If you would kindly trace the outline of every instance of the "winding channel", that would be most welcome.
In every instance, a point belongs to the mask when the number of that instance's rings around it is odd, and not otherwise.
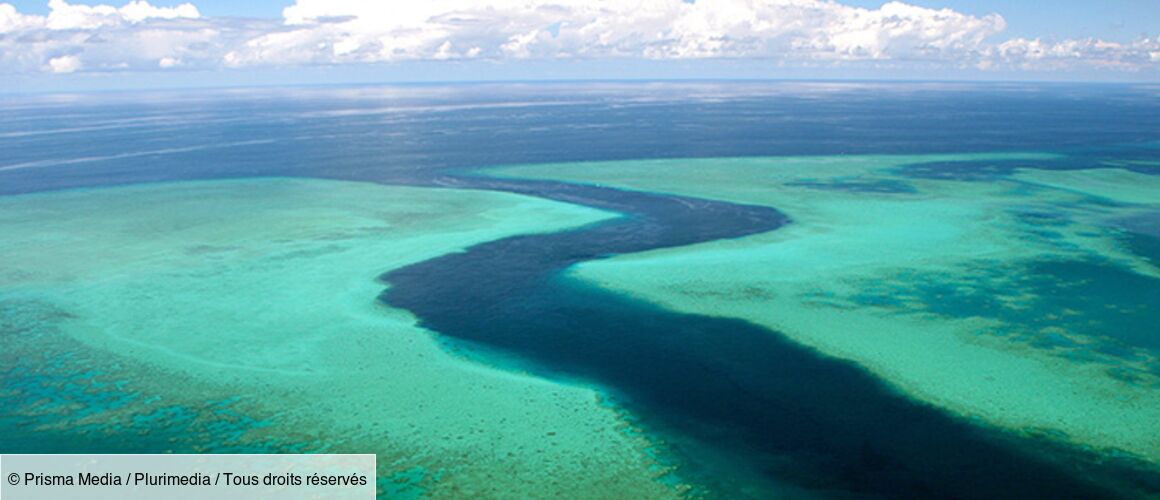
[[[684,438],[705,448],[668,446],[683,464],[698,463],[696,449],[713,449],[721,456],[734,457],[772,481],[838,496],[976,498],[1113,498],[1160,494],[1160,477],[1148,467],[1125,460],[1115,460],[1043,439],[1021,436],[973,424],[898,394],[860,368],[804,348],[767,329],[743,321],[673,312],[566,278],[562,272],[575,263],[614,255],[737,237],[774,230],[790,222],[784,214],[769,208],[576,184],[439,174],[431,177],[388,182],[512,192],[619,212],[625,216],[570,231],[505,238],[390,272],[380,278],[390,285],[379,300],[414,312],[424,326],[450,338],[517,355],[539,373],[593,383],[603,388],[648,428]],[[717,481],[722,475],[710,463],[691,467],[695,481],[726,497],[743,493]]]

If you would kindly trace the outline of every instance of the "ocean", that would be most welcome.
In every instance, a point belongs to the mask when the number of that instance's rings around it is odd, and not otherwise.
[[[601,82],[232,89],[0,97],[0,378],[0,452],[345,452],[378,454],[380,497],[503,497],[1134,498],[1160,495],[1160,87],[1152,85],[997,83],[738,82]]]

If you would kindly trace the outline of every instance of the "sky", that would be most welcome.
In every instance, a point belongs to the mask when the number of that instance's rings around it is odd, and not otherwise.
[[[576,79],[790,79],[1160,81],[1160,0],[1016,0],[537,0],[190,0],[186,1],[0,0],[0,93],[42,90],[381,82]]]

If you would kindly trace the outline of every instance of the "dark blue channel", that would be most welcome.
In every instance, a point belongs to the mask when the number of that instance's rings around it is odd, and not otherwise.
[[[774,332],[742,321],[678,313],[571,281],[560,273],[576,261],[769,231],[789,222],[781,213],[767,208],[552,182],[439,177],[436,184],[515,192],[624,212],[627,217],[575,230],[543,235],[520,236],[483,244],[385,274],[382,279],[391,285],[380,299],[417,314],[423,325],[443,335],[519,355],[550,376],[582,379],[609,389],[650,428],[677,435],[740,460],[770,479],[829,494],[900,498],[1113,498],[1160,494],[1160,477],[1142,464],[1107,459],[1043,440],[1018,438],[952,418],[940,411],[898,395],[861,369],[794,344]],[[709,464],[690,472],[720,497],[739,496],[741,487],[715,481],[730,474]],[[685,456],[681,463],[699,463],[696,456]]]

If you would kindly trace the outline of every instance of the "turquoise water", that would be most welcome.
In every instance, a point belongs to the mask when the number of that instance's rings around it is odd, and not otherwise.
[[[857,363],[903,393],[961,416],[1030,436],[1046,433],[1064,442],[1155,460],[1160,454],[1153,437],[1160,414],[1155,312],[1160,301],[1160,275],[1149,259],[1124,243],[1139,230],[1124,231],[1124,222],[1156,213],[1160,199],[1150,196],[1150,176],[1120,169],[1060,171],[1050,169],[1063,160],[1051,154],[800,157],[670,160],[516,166],[490,170],[494,175],[556,179],[777,207],[793,221],[783,229],[759,235],[581,263],[571,274],[575,278],[684,312],[746,319],[828,354]],[[998,178],[912,176],[909,165],[990,165],[996,161],[1022,165]],[[909,189],[864,189],[866,183],[905,184]],[[856,188],[830,189],[853,179],[860,183]]]

